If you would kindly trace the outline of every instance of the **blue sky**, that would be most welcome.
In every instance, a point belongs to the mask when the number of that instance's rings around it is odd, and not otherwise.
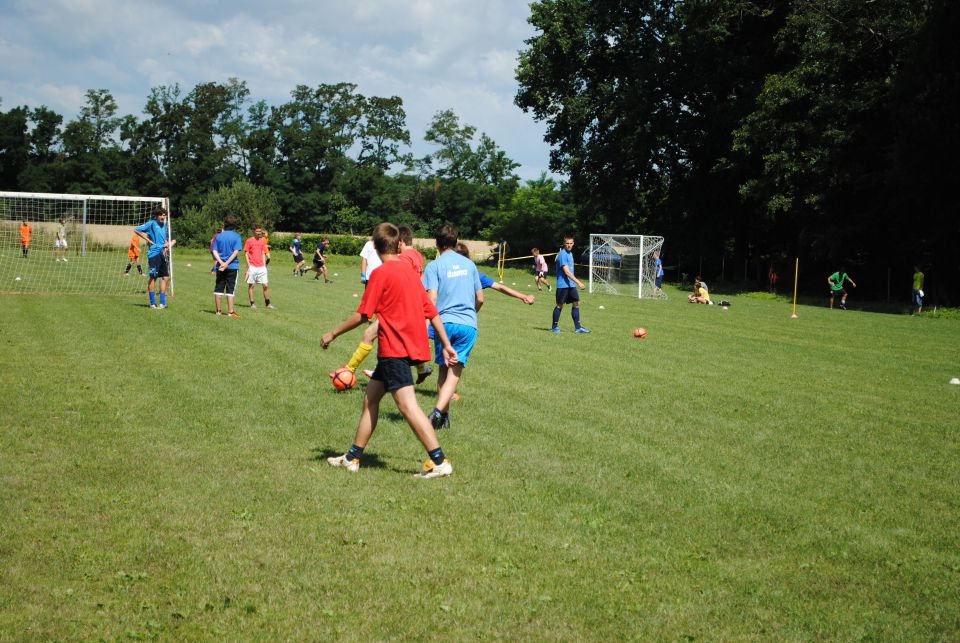
[[[421,139],[431,117],[438,110],[452,108],[465,122],[490,135],[522,167],[517,170],[524,179],[535,178],[548,168],[548,147],[543,141],[544,127],[514,105],[516,54],[534,31],[526,21],[530,9],[524,0],[276,0],[269,2],[204,0],[156,2],[139,0],[0,0],[0,108],[47,105],[71,120],[78,114],[86,89],[110,89],[123,113],[140,114],[151,87],[179,83],[186,91],[201,82],[225,81],[232,76],[247,82],[253,100],[263,99],[273,106],[282,103],[297,84],[354,82],[363,95],[402,96],[416,155],[431,150]]]

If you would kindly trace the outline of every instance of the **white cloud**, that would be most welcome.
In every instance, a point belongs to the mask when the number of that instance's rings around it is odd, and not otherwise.
[[[168,0],[161,4],[146,0],[57,0],[8,2],[0,2],[0,95],[4,106],[46,103],[70,120],[76,116],[87,88],[109,88],[124,112],[140,114],[151,87],[179,83],[186,92],[200,82],[224,82],[232,76],[247,82],[253,99],[275,104],[285,101],[295,86],[346,81],[357,83],[359,93],[403,97],[412,137],[419,141],[434,112],[451,107],[467,122],[490,134],[511,156],[525,165],[521,173],[533,177],[546,167],[548,150],[542,140],[543,128],[514,106],[516,55],[533,30],[526,22],[528,7],[520,0],[352,0],[278,0],[268,5],[252,0]]]

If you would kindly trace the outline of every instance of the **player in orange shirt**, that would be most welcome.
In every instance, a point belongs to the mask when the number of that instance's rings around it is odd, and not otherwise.
[[[130,242],[128,250],[128,262],[123,276],[129,276],[132,265],[135,264],[141,277],[143,273],[140,261],[140,239],[138,235],[134,235]]]
[[[29,250],[32,234],[32,228],[28,223],[26,218],[24,218],[19,230],[22,254],[24,258],[28,257]]]

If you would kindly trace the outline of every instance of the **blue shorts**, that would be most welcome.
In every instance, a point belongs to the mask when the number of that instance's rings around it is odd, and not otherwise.
[[[919,307],[923,305],[923,298],[920,294],[919,290],[913,289],[913,296],[915,305]]]
[[[166,257],[162,252],[156,255],[148,257],[149,275],[152,278],[164,278],[169,276],[169,269]]]
[[[663,276],[660,276],[655,279],[655,287],[659,289],[660,288],[662,287],[663,280]]]
[[[556,306],[561,306],[567,303],[579,302],[580,298],[579,293],[576,287],[560,288],[559,287],[555,289]]]
[[[470,354],[475,344],[479,330],[470,326],[453,323],[444,323],[444,329],[452,346],[457,353],[459,364],[466,366]],[[445,362],[442,351],[443,347],[436,339],[431,325],[430,330],[430,335],[434,339],[435,357],[435,362],[439,365],[445,365]]]

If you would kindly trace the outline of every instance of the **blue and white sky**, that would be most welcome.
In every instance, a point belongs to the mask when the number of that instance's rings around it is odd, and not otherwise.
[[[534,31],[526,21],[530,8],[525,0],[175,0],[151,2],[144,0],[0,0],[0,108],[47,105],[69,120],[78,115],[87,89],[108,89],[117,100],[121,113],[141,115],[150,87],[178,83],[187,91],[200,82],[223,82],[232,76],[247,82],[253,100],[263,99],[273,106],[284,102],[297,84],[354,82],[362,95],[401,96],[404,102],[415,155],[431,150],[421,138],[434,112],[450,107],[467,123],[488,134],[521,166],[516,172],[528,180],[548,169],[548,147],[543,141],[544,128],[512,103],[517,90],[514,74],[518,52]]]

